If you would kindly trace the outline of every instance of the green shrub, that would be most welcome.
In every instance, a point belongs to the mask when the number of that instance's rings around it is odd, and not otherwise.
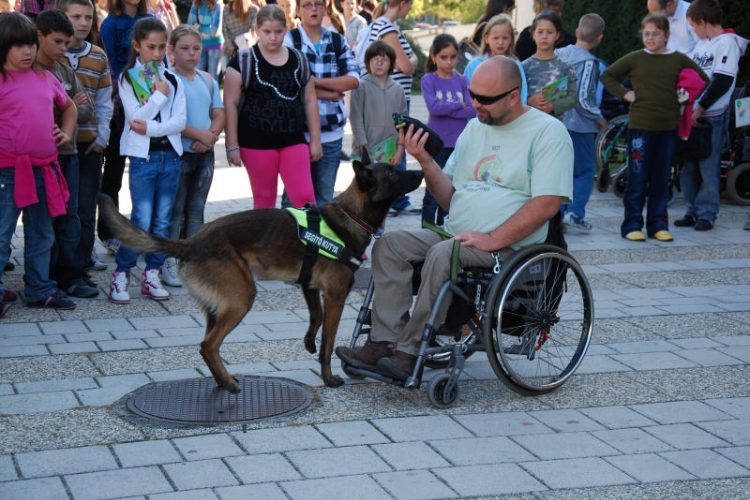
[[[563,24],[566,29],[574,33],[581,15],[591,12],[596,12],[605,19],[606,26],[602,43],[593,53],[608,63],[612,63],[629,52],[642,48],[641,38],[638,34],[641,21],[648,12],[646,6],[646,0],[636,0],[628,2],[605,0],[567,0],[565,4],[563,14]],[[722,0],[723,19],[722,23],[725,28],[733,28],[737,33],[746,38],[750,38],[750,3],[746,0]],[[738,78],[738,84],[742,84],[750,78],[750,56],[746,54],[740,61],[740,70]]]

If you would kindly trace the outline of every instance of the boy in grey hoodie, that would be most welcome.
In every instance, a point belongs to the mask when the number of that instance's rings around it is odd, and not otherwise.
[[[370,44],[365,53],[365,62],[367,73],[361,78],[359,87],[352,91],[350,107],[350,122],[353,134],[353,157],[362,157],[361,149],[366,148],[373,161],[389,162],[394,165],[400,165],[405,158],[404,145],[398,141],[399,135],[392,117],[394,112],[406,114],[407,105],[403,87],[390,76],[395,66],[396,54],[392,47],[380,40]],[[380,158],[373,148],[390,139],[394,143],[390,145],[388,157]]]
[[[598,14],[590,13],[581,17],[576,33],[577,40],[576,44],[561,48],[555,51],[559,57],[568,61],[575,71],[578,79],[578,101],[576,106],[564,114],[562,120],[570,135],[574,146],[574,182],[573,203],[561,207],[563,214],[563,223],[567,229],[576,229],[582,231],[590,231],[592,226],[585,219],[585,207],[591,195],[596,168],[595,153],[595,138],[598,131],[607,125],[597,105],[597,88],[600,72],[599,60],[589,52],[600,43],[603,37],[604,21]]]

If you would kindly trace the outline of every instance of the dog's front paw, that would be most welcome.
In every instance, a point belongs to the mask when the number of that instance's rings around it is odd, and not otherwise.
[[[235,394],[241,392],[241,389],[238,382],[236,378],[233,377],[228,380],[221,383],[220,386],[231,393]]]
[[[334,388],[344,385],[344,381],[342,377],[336,375],[332,375],[328,378],[324,379],[324,382],[326,386]]]

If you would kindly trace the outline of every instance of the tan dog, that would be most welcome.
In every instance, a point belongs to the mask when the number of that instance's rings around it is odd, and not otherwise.
[[[255,279],[294,281],[300,276],[306,246],[299,240],[296,221],[287,211],[279,209],[263,209],[246,211],[222,217],[204,225],[193,237],[183,240],[169,240],[156,237],[140,229],[120,214],[110,198],[102,195],[100,202],[100,217],[123,244],[142,252],[160,253],[179,258],[179,275],[183,285],[205,313],[207,322],[205,338],[199,351],[219,386],[233,392],[240,392],[239,384],[227,371],[219,355],[219,349],[225,337],[237,326],[252,307],[256,294]],[[400,196],[416,189],[424,178],[422,171],[402,171],[389,164],[379,163],[366,166],[356,160],[353,164],[355,177],[350,186],[332,201],[319,207],[320,214],[355,257],[363,254],[376,228],[380,227],[391,204]],[[302,284],[302,289],[310,314],[309,327],[304,338],[306,350],[316,353],[315,337],[319,328],[323,325],[320,361],[323,380],[327,386],[336,387],[343,384],[342,377],[332,375],[330,362],[339,323],[346,298],[353,283],[354,270],[344,262],[319,256],[315,262],[309,284]],[[322,291],[323,305],[319,298]]]

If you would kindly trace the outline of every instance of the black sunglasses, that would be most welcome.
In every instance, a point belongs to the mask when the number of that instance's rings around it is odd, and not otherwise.
[[[507,96],[514,91],[519,89],[521,87],[517,86],[517,87],[496,96],[485,96],[476,94],[469,90],[469,93],[472,100],[476,100],[480,105],[484,106],[488,106],[497,102]]]

